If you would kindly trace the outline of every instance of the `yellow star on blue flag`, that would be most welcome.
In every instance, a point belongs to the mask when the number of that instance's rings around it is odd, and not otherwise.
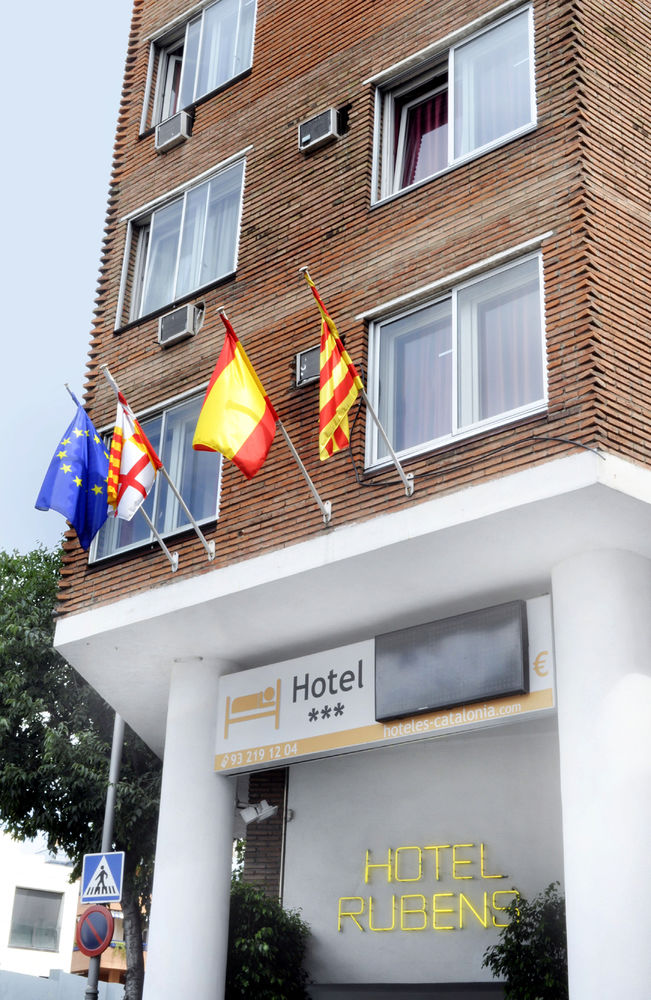
[[[77,408],[76,416],[58,443],[42,484],[35,506],[39,510],[55,510],[64,516],[74,527],[81,547],[87,549],[108,516],[107,498],[108,453],[92,422],[74,394],[70,393]]]

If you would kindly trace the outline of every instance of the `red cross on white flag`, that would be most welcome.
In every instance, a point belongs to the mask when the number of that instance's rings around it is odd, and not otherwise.
[[[162,463],[143,431],[123,395],[119,392],[116,420],[109,458],[108,487],[108,501],[113,508],[116,516],[126,520],[130,520],[146,498],[155,481],[157,471],[162,467]]]

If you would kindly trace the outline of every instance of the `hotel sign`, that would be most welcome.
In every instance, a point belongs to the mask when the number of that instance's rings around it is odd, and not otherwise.
[[[227,773],[247,772],[289,762],[441,736],[458,731],[498,724],[554,708],[554,667],[550,597],[542,597],[526,601],[529,642],[529,692],[444,709],[395,720],[375,721],[375,639],[266,666],[226,675],[220,679],[215,770]]]

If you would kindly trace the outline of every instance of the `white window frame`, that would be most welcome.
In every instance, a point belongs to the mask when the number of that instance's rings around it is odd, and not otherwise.
[[[451,387],[451,434],[421,442],[396,452],[404,459],[446,446],[451,443],[475,436],[487,430],[502,426],[546,410],[548,403],[548,396],[543,265],[541,251],[513,258],[496,267],[489,264],[472,268],[472,274],[464,279],[448,285],[437,283],[437,295],[425,297],[427,289],[410,297],[410,304],[388,311],[383,315],[374,310],[374,318],[369,325],[369,395],[375,411],[380,412],[379,397],[380,382],[381,334],[382,326],[418,312],[422,309],[450,300],[451,309],[451,348],[452,352]],[[458,370],[461,333],[459,329],[458,300],[460,293],[486,279],[508,271],[531,260],[538,260],[538,278],[540,321],[540,356],[542,388],[541,397],[515,408],[484,419],[475,419],[460,426],[458,393],[459,385],[459,374]],[[391,463],[390,456],[380,454],[382,441],[374,421],[367,414],[365,464],[367,468],[379,468]],[[384,428],[391,440],[391,426]]]
[[[149,420],[159,416],[163,418],[161,425],[161,443],[165,434],[165,418],[168,413],[192,400],[202,400],[208,383],[170,398],[155,406],[144,409],[137,414],[139,422],[143,425]],[[98,551],[102,528],[93,540],[89,555],[89,563],[100,563],[119,555],[150,545],[156,540],[150,530],[146,536],[128,544],[117,547],[99,556]],[[190,504],[190,509],[198,525],[209,524],[219,519],[223,470],[223,457],[216,453],[217,468],[216,499],[215,511],[203,517],[197,517]],[[164,478],[159,471],[152,490],[156,491],[154,497],[152,522],[156,525],[156,509],[159,489],[167,487],[167,498],[173,502],[170,510],[166,509],[165,515],[168,524],[172,512],[180,506],[166,483],[162,486]],[[183,455],[177,453],[170,459],[161,448],[159,454],[172,480],[179,486],[178,474],[175,466]],[[174,528],[164,527],[158,528],[160,535],[164,538],[170,538],[186,532],[192,528],[191,522],[187,521]],[[109,445],[113,429],[113,425],[102,429],[100,433]],[[135,512],[134,519],[142,518],[142,514]],[[109,521],[113,520],[113,513],[109,512]],[[200,452],[196,454],[209,454]],[[188,498],[183,498],[188,503]]]
[[[141,134],[163,121],[172,113],[166,106],[165,94],[168,78],[168,59],[180,47],[186,48],[186,31],[191,22],[201,19],[200,32],[202,37],[206,11],[223,0],[203,0],[150,36],[150,53],[142,116],[140,126]],[[257,0],[238,0],[237,27],[234,43],[236,55],[241,40],[240,32],[243,19],[242,15],[244,6],[252,5],[251,32],[248,46],[241,64],[233,67],[233,73],[214,89],[219,90],[237,79],[251,68],[253,61],[255,34],[257,15]],[[214,91],[196,94],[197,78],[202,61],[198,57],[191,101],[184,105],[179,104],[177,111],[192,106]],[[199,52],[201,47],[201,36],[199,42]]]
[[[374,152],[372,182],[372,204],[378,204],[402,195],[458,167],[535,129],[537,122],[533,5],[510,0],[490,15],[483,17],[418,54],[367,81],[375,86]],[[528,20],[529,107],[529,121],[492,140],[461,155],[455,157],[454,89],[455,55],[458,50],[496,28],[526,13]],[[400,188],[397,183],[402,167],[402,152],[404,148],[404,139],[395,154],[393,149],[396,99],[417,89],[430,78],[434,80],[445,73],[447,67],[448,101],[448,154],[446,166],[409,185]]]
[[[225,160],[210,170],[189,180],[182,185],[132,212],[121,220],[126,226],[122,272],[114,327],[118,331],[124,324],[140,321],[150,315],[156,315],[168,308],[172,309],[177,302],[197,294],[202,290],[237,273],[246,173],[246,155],[252,147],[248,147]],[[239,208],[235,227],[232,266],[205,282],[147,313],[141,312],[141,307],[149,249],[149,236],[143,240],[144,233],[149,230],[151,220],[155,212],[181,199],[206,182],[237,166],[241,166]],[[178,240],[175,272],[177,276],[182,240]],[[131,288],[127,297],[128,282],[130,270],[132,274]]]

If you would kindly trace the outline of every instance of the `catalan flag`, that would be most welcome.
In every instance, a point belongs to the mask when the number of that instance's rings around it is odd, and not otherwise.
[[[220,313],[226,332],[225,341],[208,386],[193,438],[193,449],[220,452],[233,462],[247,478],[253,478],[264,462],[274,438],[278,417],[234,330],[224,314]]]
[[[118,400],[116,420],[109,457],[108,484],[108,501],[117,517],[129,521],[140,507],[154,484],[157,472],[162,466],[162,462],[146,436],[122,393],[118,391]]]
[[[75,417],[61,439],[45,475],[35,506],[39,510],[56,510],[74,526],[81,548],[88,549],[93,538],[107,518],[107,490],[108,454],[92,422],[74,395],[70,393],[77,408]]]
[[[348,417],[348,412],[363,387],[363,383],[340,338],[334,322],[329,315],[309,274],[305,269],[305,276],[314,296],[322,318],[320,353],[319,438],[319,452],[321,460],[325,460],[336,452],[349,446],[350,440]]]

